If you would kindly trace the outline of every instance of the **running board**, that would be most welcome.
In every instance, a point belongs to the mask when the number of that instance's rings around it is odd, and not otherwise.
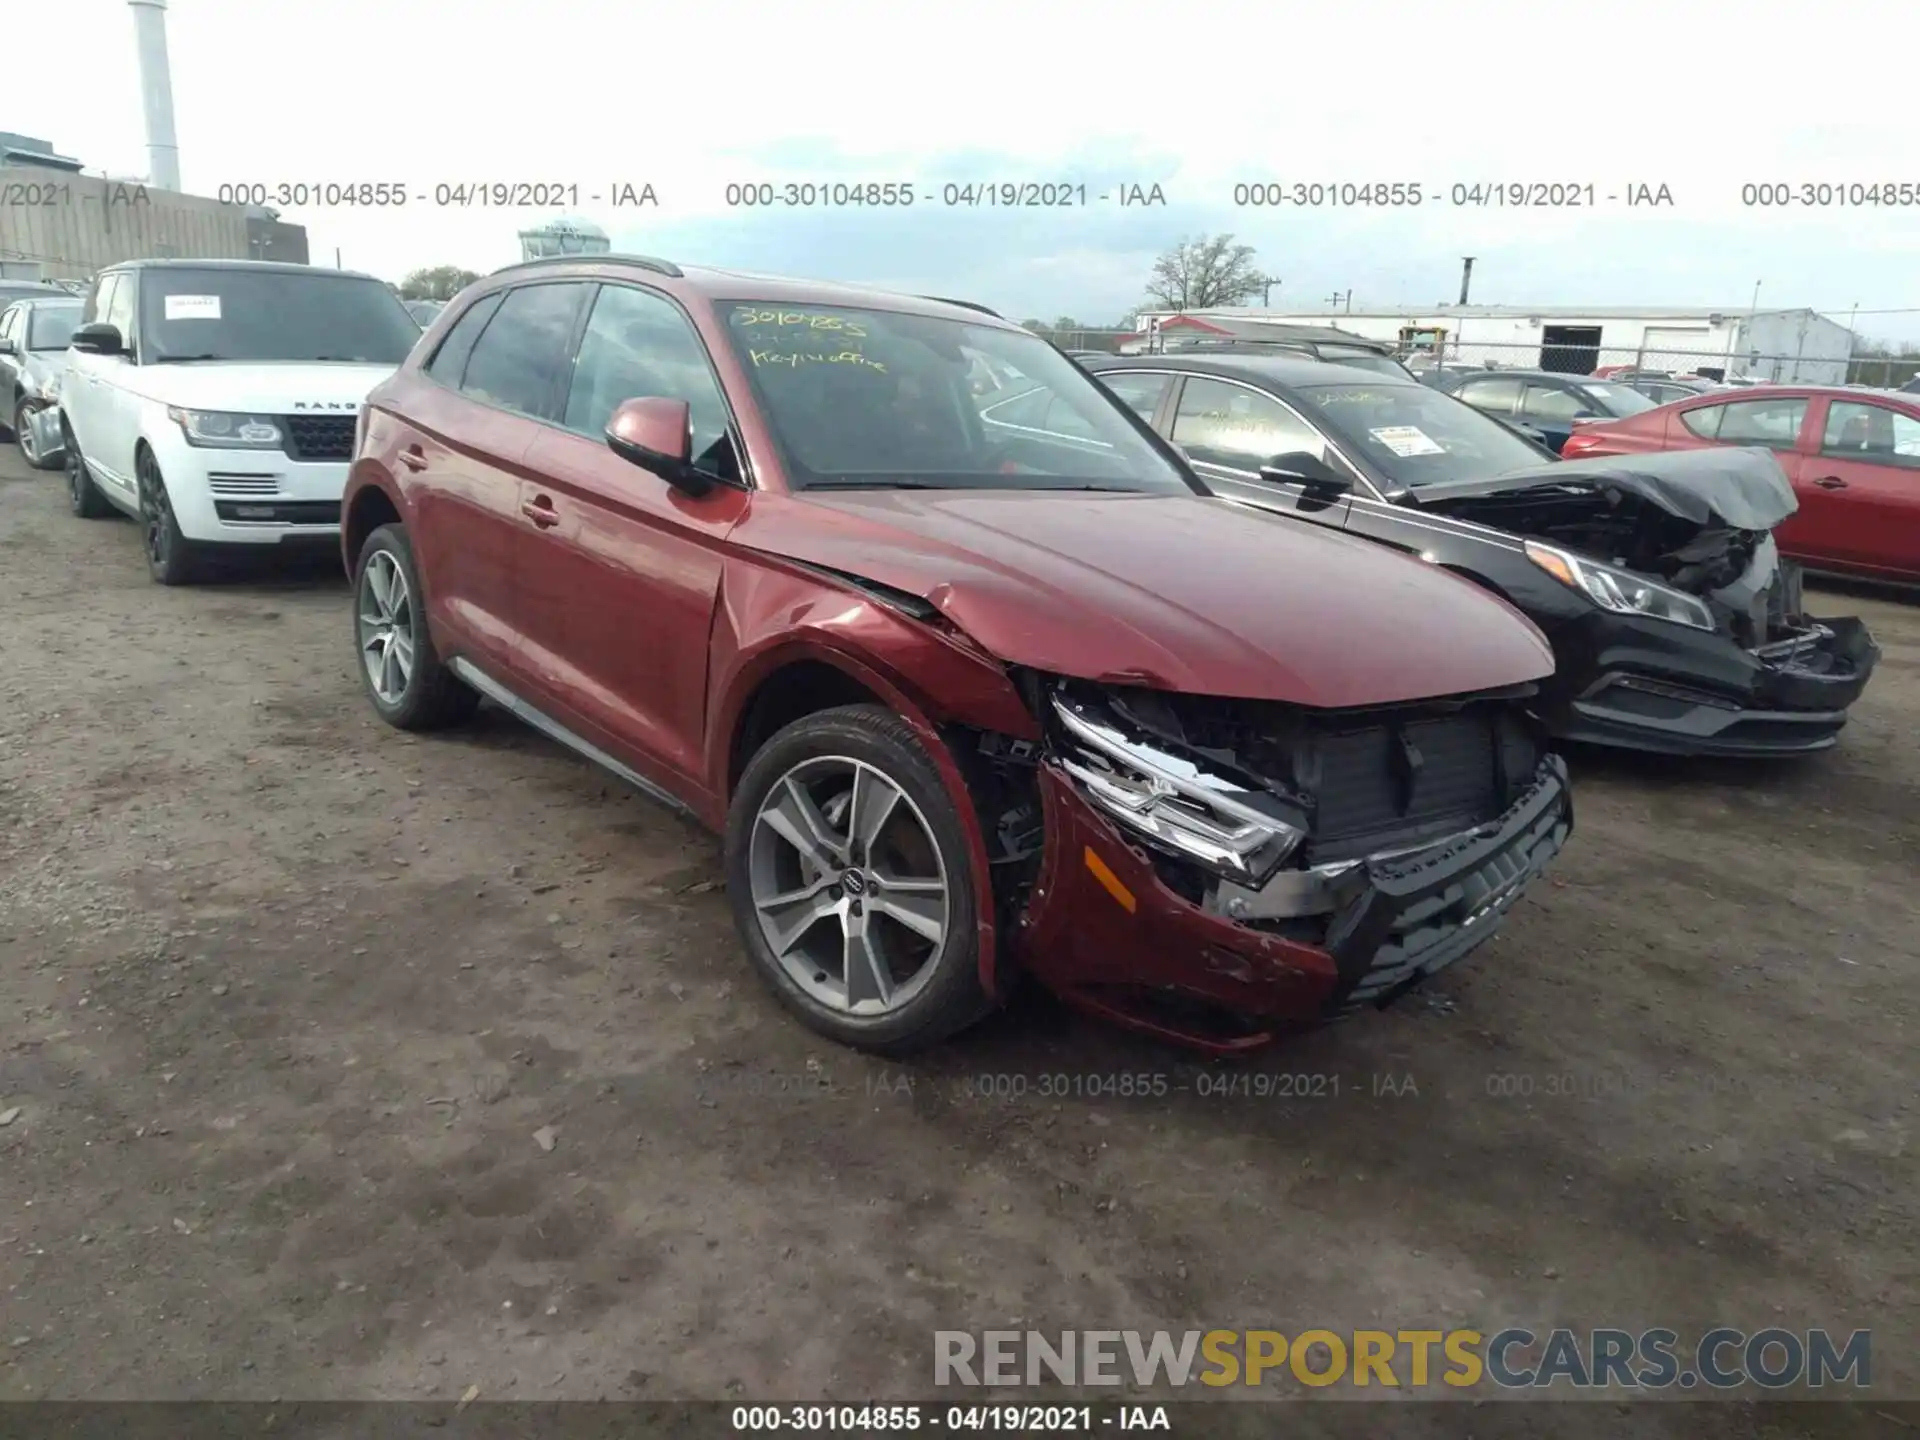
[[[642,777],[620,761],[569,730],[516,695],[465,659],[456,657],[448,662],[449,668],[464,682],[481,695],[538,731],[605,769],[654,800],[680,814],[693,817],[690,808],[665,790]]]

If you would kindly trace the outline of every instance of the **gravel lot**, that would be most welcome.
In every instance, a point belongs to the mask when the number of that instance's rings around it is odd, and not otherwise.
[[[1920,604],[1823,593],[1828,611],[1868,615],[1887,656],[1838,751],[1776,769],[1576,757],[1578,829],[1554,876],[1433,996],[1269,1053],[1257,1069],[1337,1078],[1337,1097],[1204,1099],[1187,1086],[1208,1066],[1066,1015],[1036,995],[919,1065],[882,1065],[819,1043],[776,1009],[737,952],[711,840],[497,713],[456,736],[414,741],[377,723],[354,681],[345,586],[336,575],[261,577],[172,592],[147,581],[131,524],[70,518],[58,475],[29,473],[9,449],[0,469],[0,1115],[0,1251],[0,1397],[440,1398],[928,1398],[935,1328],[1616,1326],[1873,1327],[1876,1397],[1919,1398],[1915,1059],[1920,850]],[[1162,1100],[1040,1094],[1045,1076],[1088,1077],[1158,1071],[1176,1088]],[[1660,1414],[1671,1434],[1747,1433],[1735,1405]],[[1021,1099],[970,1098],[972,1076],[1017,1077]]]

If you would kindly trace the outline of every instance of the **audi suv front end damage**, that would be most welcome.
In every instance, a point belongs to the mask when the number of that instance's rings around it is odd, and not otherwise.
[[[1062,997],[1112,1019],[1210,1049],[1260,1046],[1279,1032],[1389,1004],[1488,940],[1509,908],[1562,848],[1573,827],[1566,769],[1526,710],[1532,686],[1411,704],[1331,710],[1056,680],[1044,685],[1048,744],[1036,767],[1046,841],[1044,860],[1018,929],[1021,961]]]

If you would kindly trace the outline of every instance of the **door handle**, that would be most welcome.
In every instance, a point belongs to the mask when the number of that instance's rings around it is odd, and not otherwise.
[[[414,445],[406,448],[399,455],[399,461],[406,468],[415,472],[423,471],[427,466],[428,461],[421,447]]]
[[[1842,490],[1848,487],[1848,482],[1839,476],[1825,476],[1817,479],[1813,482],[1817,487],[1828,490]]]
[[[522,515],[541,528],[549,528],[559,523],[559,517],[550,500],[543,496],[535,500],[524,503],[521,508]]]

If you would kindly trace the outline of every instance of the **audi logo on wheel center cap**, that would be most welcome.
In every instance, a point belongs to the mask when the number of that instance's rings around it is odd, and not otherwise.
[[[864,876],[857,870],[849,869],[844,874],[841,882],[844,889],[849,895],[856,896],[862,895],[867,886]]]

